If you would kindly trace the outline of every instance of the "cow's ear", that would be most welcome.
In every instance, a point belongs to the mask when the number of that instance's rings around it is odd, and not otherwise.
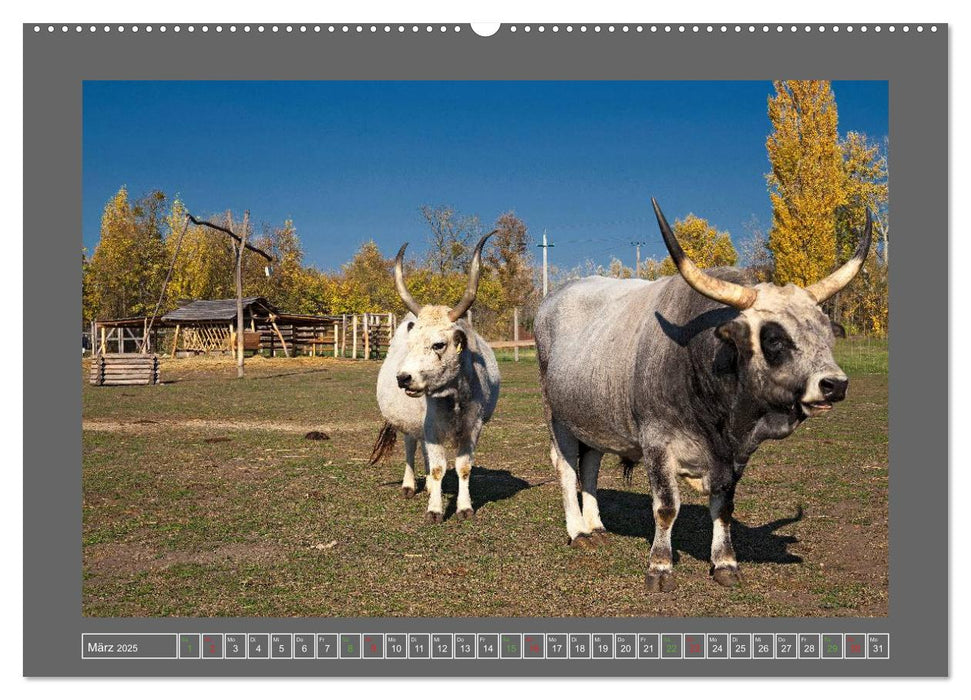
[[[750,332],[748,324],[743,320],[737,318],[719,325],[715,330],[715,335],[724,342],[733,344],[737,347],[741,348],[743,344],[748,342]]]
[[[830,320],[832,330],[835,337],[840,338],[846,338],[846,332],[845,328],[841,323],[834,321]]]
[[[466,346],[467,348],[467,337],[464,331],[460,329],[455,329],[453,337],[453,341],[455,348],[457,354],[461,353]]]

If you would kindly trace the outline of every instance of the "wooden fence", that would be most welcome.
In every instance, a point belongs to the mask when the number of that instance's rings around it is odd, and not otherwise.
[[[283,353],[283,343],[290,355],[343,357],[354,359],[382,359],[386,354],[397,323],[396,315],[392,313],[365,313],[326,317],[316,321],[294,317],[288,322],[288,316],[282,315],[276,323],[279,334],[268,324],[256,324],[261,338],[261,349],[273,357]]]

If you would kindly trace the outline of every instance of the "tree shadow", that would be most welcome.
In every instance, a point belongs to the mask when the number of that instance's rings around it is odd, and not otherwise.
[[[776,534],[776,530],[803,519],[803,510],[800,504],[794,516],[777,519],[764,525],[752,527],[734,518],[731,527],[732,540],[738,562],[791,564],[803,562],[802,558],[788,551],[788,546],[798,541],[795,536]],[[608,531],[619,535],[644,538],[650,546],[655,530],[652,511],[652,500],[649,495],[609,489],[598,489],[598,500],[601,518]],[[710,559],[712,532],[712,524],[708,507],[700,505],[682,504],[672,534],[672,543],[676,560],[681,552],[706,563]]]

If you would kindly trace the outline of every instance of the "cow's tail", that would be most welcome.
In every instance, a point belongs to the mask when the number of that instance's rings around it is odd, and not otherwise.
[[[390,422],[385,422],[380,431],[372,451],[368,464],[372,466],[376,464],[387,456],[395,446],[397,438],[397,432]]]
[[[632,475],[637,462],[622,458],[620,459],[623,470],[623,478],[626,485],[631,485],[632,481]]]

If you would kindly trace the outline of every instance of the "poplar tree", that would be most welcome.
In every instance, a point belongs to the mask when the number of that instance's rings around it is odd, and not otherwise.
[[[836,267],[836,211],[847,203],[843,159],[837,131],[837,107],[829,80],[791,80],[774,82],[776,94],[768,99],[768,114],[774,130],[766,141],[771,170],[767,177],[773,211],[773,221],[768,240],[775,261],[774,281],[778,284],[793,283],[804,287],[830,273]]]

